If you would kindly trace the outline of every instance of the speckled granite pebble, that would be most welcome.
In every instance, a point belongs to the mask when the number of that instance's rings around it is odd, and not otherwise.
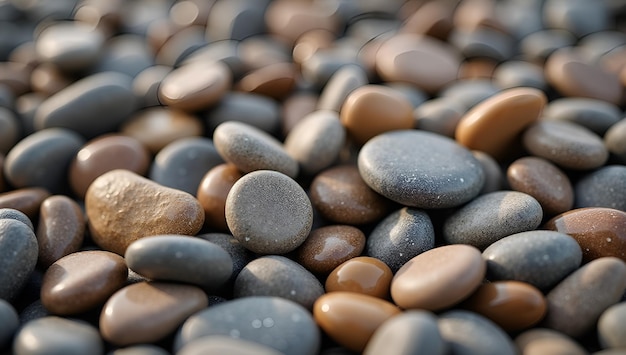
[[[10,300],[17,296],[28,280],[36,265],[38,253],[38,247],[37,240],[34,233],[30,227],[23,223],[12,219],[0,219],[0,270],[4,270],[0,274],[0,299]]]
[[[513,355],[517,353],[514,344],[508,335],[500,328],[486,318],[470,311],[458,310],[452,310],[444,313],[439,316],[439,329],[443,338],[447,343],[451,352],[455,354],[474,354]]]
[[[585,175],[577,181],[574,187],[575,193],[575,201],[574,208],[595,207],[603,207],[626,211],[626,166],[620,165],[607,165]]]
[[[14,354],[21,355],[48,353],[75,355],[92,354],[96,355],[104,353],[104,345],[96,328],[86,322],[74,320],[53,316],[48,316],[26,323],[16,335],[13,345]],[[31,341],[34,339],[38,341]]]

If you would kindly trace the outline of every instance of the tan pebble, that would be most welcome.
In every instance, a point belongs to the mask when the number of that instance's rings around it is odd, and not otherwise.
[[[439,2],[433,1],[422,4],[407,20],[400,31],[404,32],[427,35],[442,40],[446,40],[452,28],[452,18],[453,8],[447,4]]]
[[[358,293],[385,299],[389,298],[390,287],[393,276],[392,270],[383,262],[379,259],[367,256],[359,256],[348,260],[335,268],[328,276],[325,283],[325,288],[327,292],[345,291]]]
[[[300,36],[308,31],[316,29],[323,29],[335,32],[338,26],[338,19],[333,16],[329,16],[329,12],[317,3],[295,2],[288,0],[273,1],[268,7],[265,16],[266,24],[270,32],[284,38],[290,43],[294,43]]]
[[[237,86],[239,90],[268,96],[277,100],[282,100],[290,94],[294,88],[296,83],[296,69],[293,64],[287,63],[276,63],[254,70],[243,77],[239,82]]]
[[[533,328],[518,335],[515,339],[515,344],[519,350],[524,355],[542,355],[546,354],[565,355],[585,355],[589,353],[573,339],[564,334],[557,331],[545,328]]]

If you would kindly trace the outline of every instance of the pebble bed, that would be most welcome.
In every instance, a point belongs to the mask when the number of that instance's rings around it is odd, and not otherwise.
[[[34,1],[0,0],[0,354],[108,354],[112,355],[207,354],[303,355],[514,354],[626,354],[626,6],[623,1],[591,0],[84,0]]]

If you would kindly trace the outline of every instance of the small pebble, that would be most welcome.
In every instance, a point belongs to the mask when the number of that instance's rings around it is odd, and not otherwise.
[[[452,98],[447,98],[439,97],[427,101],[416,107],[413,113],[415,121],[415,128],[421,130],[428,131],[452,138],[454,138],[455,131],[458,124],[467,109],[459,102]]]
[[[234,92],[229,92],[217,103],[215,107],[202,115],[206,123],[207,132],[212,132],[222,123],[229,121],[241,122],[257,128],[265,132],[272,134],[278,131],[281,118],[280,109],[279,105],[272,99],[258,94]]]
[[[292,63],[279,63],[270,64],[249,72],[245,76],[241,78],[237,86],[238,89],[244,92],[254,93],[266,96],[278,100],[282,100],[288,96],[293,90],[296,84],[298,72]]]
[[[37,240],[33,231],[28,225],[13,219],[0,219],[0,270],[4,271],[0,274],[0,299],[11,300],[18,296],[28,281],[36,265],[38,253],[38,247]]]
[[[140,108],[141,107],[148,107],[160,105],[158,94],[159,87],[164,78],[171,72],[172,68],[164,65],[153,65],[143,70],[136,75],[133,80],[132,85],[133,94],[138,98]]]
[[[72,22],[68,21],[54,23],[42,31],[35,40],[35,49],[37,57],[40,61],[53,64],[66,71],[78,71],[83,70],[96,63],[101,53],[104,42],[104,37],[101,32],[93,29],[88,25],[80,21]]]
[[[616,123],[608,129],[604,136],[604,143],[607,149],[618,161],[622,163],[626,163],[626,119],[622,119]]]
[[[340,112],[342,106],[350,93],[359,88],[368,84],[368,80],[367,75],[361,67],[354,65],[346,65],[333,74],[321,93],[318,101],[316,107],[319,110],[332,110],[338,112]]]
[[[548,87],[544,76],[543,69],[540,65],[527,61],[519,61],[511,60],[498,65],[493,74],[493,79],[496,85],[504,89],[519,87],[529,87],[544,90]]]
[[[617,105],[602,100],[587,98],[561,98],[552,101],[548,104],[543,112],[543,119],[566,121],[575,123],[585,127],[600,136],[604,136],[605,132],[622,118],[622,113]]]
[[[86,228],[85,214],[77,202],[63,195],[55,195],[47,198],[41,203],[39,220],[36,235],[39,249],[38,260],[38,264],[46,268],[61,258],[71,253],[78,251],[82,244],[84,239]]]
[[[228,282],[234,282],[240,272],[252,259],[252,254],[235,239],[232,235],[223,233],[208,233],[197,235],[197,237],[210,242],[222,248],[230,255],[232,262],[232,272]]]
[[[49,353],[73,355],[93,354],[95,355],[104,354],[104,344],[96,328],[86,322],[53,316],[49,316],[31,321],[25,324],[16,335],[13,345],[13,354],[20,355]]]
[[[583,0],[549,0],[544,4],[543,13],[543,18],[544,22],[548,27],[562,29],[569,31],[578,37],[582,37],[591,33],[603,30],[609,25],[607,4],[591,4]]]
[[[31,188],[21,188],[0,194],[0,208],[9,208],[17,210],[25,214],[28,218],[32,220],[38,216],[40,208],[40,206],[44,200],[50,196],[50,193],[45,189],[37,187]]]
[[[392,270],[385,263],[378,259],[366,256],[359,256],[348,260],[335,268],[328,276],[325,283],[326,292],[342,291],[359,293],[384,299],[389,299],[390,286],[393,276]]]
[[[5,219],[10,219],[19,221],[25,224],[34,232],[34,227],[30,218],[20,211],[16,209],[10,208],[0,208],[0,220]]]
[[[517,353],[516,349],[512,341],[506,333],[495,324],[486,318],[473,312],[462,310],[452,310],[444,313],[439,316],[439,330],[443,338],[447,343],[452,354],[475,354],[512,355]]]
[[[314,274],[328,274],[345,261],[358,257],[362,252],[365,247],[366,238],[362,231],[355,227],[346,225],[330,225],[312,230],[309,235],[297,251],[296,261]]]
[[[487,79],[466,79],[464,80],[458,80],[445,87],[440,94],[440,98],[450,98],[464,106],[466,110],[470,109],[478,104],[499,93],[501,89]]]
[[[18,329],[19,325],[19,320],[18,315],[16,311],[12,305],[7,301],[3,299],[0,299],[0,349],[4,349],[11,341],[15,333]]]
[[[606,165],[585,175],[577,181],[574,187],[575,193],[575,201],[574,208],[593,207],[603,207],[626,211],[626,166],[620,165]]]
[[[472,155],[479,161],[483,170],[485,177],[485,182],[479,194],[481,195],[497,191],[502,190],[504,185],[505,177],[501,168],[498,162],[494,158],[487,154],[483,152],[479,151],[472,151]]]
[[[600,344],[603,348],[626,348],[626,325],[624,320],[626,319],[626,302],[621,302],[610,307],[603,312],[600,317],[597,324],[598,332],[598,337]]]
[[[535,328],[524,331],[515,338],[515,343],[520,352],[525,355],[561,354],[566,355],[585,355],[589,353],[572,339],[564,334],[551,329],[541,328]]]
[[[205,211],[205,225],[224,231],[228,230],[225,214],[225,205],[228,194],[235,182],[243,176],[236,166],[232,164],[227,163],[217,165],[206,172],[199,184],[198,189],[195,195]]]
[[[250,341],[225,335],[209,335],[190,342],[176,353],[178,355],[195,355],[218,354],[251,355],[282,355],[283,353],[275,349],[257,342]]]

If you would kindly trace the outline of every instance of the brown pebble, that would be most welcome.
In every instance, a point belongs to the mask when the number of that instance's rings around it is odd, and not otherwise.
[[[275,63],[252,71],[245,75],[239,82],[237,86],[241,91],[265,95],[277,100],[282,100],[290,94],[294,88],[296,83],[296,71],[294,65],[290,63]]]
[[[71,253],[78,251],[82,244],[85,235],[86,223],[83,212],[78,203],[66,196],[60,195],[54,195],[45,199],[41,205],[40,210],[40,216],[36,234],[39,248],[38,264],[46,268],[59,259]]]
[[[203,208],[205,213],[205,225],[225,231],[228,231],[225,214],[225,205],[228,194],[233,185],[243,174],[239,171],[235,165],[226,163],[218,165],[208,171],[202,179],[197,191],[196,196]]]
[[[469,59],[463,62],[459,68],[458,79],[462,80],[465,79],[491,79],[494,75],[495,69],[498,64],[498,62],[492,59],[482,58],[475,59]]]
[[[389,299],[391,281],[393,277],[392,269],[379,259],[367,256],[359,256],[346,261],[334,269],[328,276],[325,283],[326,292],[342,291],[359,293],[384,299]]]
[[[329,225],[313,230],[298,250],[296,260],[303,266],[313,273],[324,274],[328,274],[339,265],[347,260],[351,259],[360,255],[365,246],[365,236],[362,231],[355,227],[344,225]]]
[[[541,328],[533,328],[518,335],[515,339],[515,344],[519,350],[524,355],[542,355],[546,354],[565,355],[586,355],[589,353],[571,338],[564,334],[551,329]]]
[[[319,29],[324,29],[335,33],[338,26],[337,17],[329,16],[326,8],[317,3],[299,2],[295,2],[288,0],[273,1],[268,7],[265,16],[265,21],[268,28],[269,32],[283,38],[289,43],[293,43],[302,35],[310,30]]]
[[[24,213],[32,220],[38,216],[40,206],[44,200],[50,196],[50,194],[47,190],[42,188],[33,187],[31,188],[25,188],[17,189],[0,194],[0,208],[10,208],[18,210]]]

